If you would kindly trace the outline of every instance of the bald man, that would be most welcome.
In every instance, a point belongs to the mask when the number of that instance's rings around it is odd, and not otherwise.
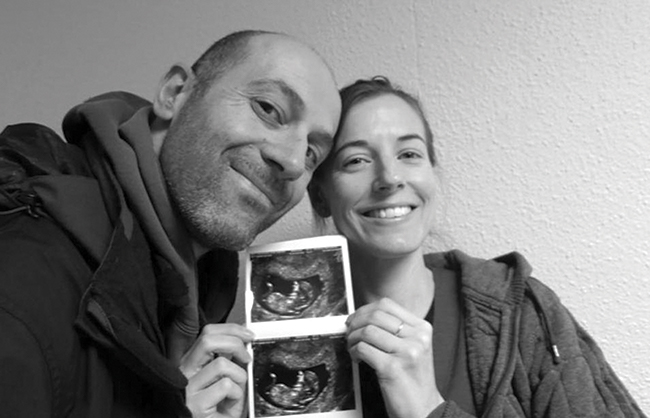
[[[126,92],[108,93],[89,100],[70,110],[62,122],[66,143],[48,128],[34,124],[9,125],[0,135],[0,324],[3,334],[0,346],[0,412],[3,417],[135,417],[152,416],[237,417],[245,414],[246,363],[250,360],[244,346],[253,336],[242,326],[223,323],[232,306],[237,283],[237,252],[299,202],[314,171],[330,151],[340,112],[340,101],[331,70],[315,51],[288,35],[259,31],[244,31],[231,34],[213,44],[191,67],[176,64],[164,76],[151,103]]]

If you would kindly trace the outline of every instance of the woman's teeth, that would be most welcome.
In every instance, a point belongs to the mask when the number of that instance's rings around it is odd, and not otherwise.
[[[399,207],[389,208],[382,209],[372,210],[364,214],[369,217],[378,218],[394,218],[404,216],[412,211],[411,207],[407,206],[403,206]]]

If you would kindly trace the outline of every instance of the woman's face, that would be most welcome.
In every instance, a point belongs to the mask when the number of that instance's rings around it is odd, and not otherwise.
[[[428,157],[423,123],[418,114],[403,99],[391,94],[386,94],[359,102],[349,111],[321,183],[322,192],[337,228],[349,241],[351,248],[379,257],[395,257],[414,252],[420,248],[432,225],[434,190],[434,170]]]

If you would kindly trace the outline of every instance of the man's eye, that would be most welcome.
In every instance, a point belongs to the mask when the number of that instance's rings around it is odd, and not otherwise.
[[[316,153],[312,147],[308,147],[306,153],[306,157],[307,167],[308,167],[312,168],[316,166],[318,162],[318,157]]]
[[[306,166],[311,169],[315,169],[322,161],[321,160],[321,153],[316,148],[309,146],[306,152]]]
[[[283,118],[281,112],[277,109],[275,105],[267,101],[257,99],[253,101],[253,108],[256,113],[262,118],[268,121],[278,124],[283,124]]]

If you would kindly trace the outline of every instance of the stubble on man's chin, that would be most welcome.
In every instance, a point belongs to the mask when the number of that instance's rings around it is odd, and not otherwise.
[[[234,225],[224,225],[223,220],[212,221],[207,225],[203,222],[188,228],[192,238],[205,248],[212,250],[217,249],[222,249],[234,251],[240,251],[245,249],[250,246],[258,234],[257,228],[241,228]]]
[[[190,222],[188,229],[192,238],[202,246],[210,250],[217,249],[222,249],[234,251],[239,251],[244,250],[250,246],[258,235],[273,224],[267,220],[263,222],[253,222],[243,225],[239,219],[237,222],[227,222],[231,218],[227,216],[225,217],[213,216],[200,219],[194,219],[194,222]]]

